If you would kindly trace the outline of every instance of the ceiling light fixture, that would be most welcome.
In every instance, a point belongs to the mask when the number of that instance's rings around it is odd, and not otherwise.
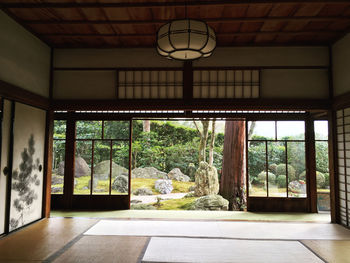
[[[182,60],[192,60],[204,57],[209,57],[212,53],[216,46],[216,36],[214,31],[206,22],[187,18],[187,3],[186,1],[185,10],[185,19],[175,20],[169,22],[160,27],[157,33],[157,53],[169,59]]]

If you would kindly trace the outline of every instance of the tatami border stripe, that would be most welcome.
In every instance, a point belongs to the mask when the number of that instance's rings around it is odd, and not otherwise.
[[[143,258],[145,254],[147,249],[152,237],[149,237],[144,246],[138,258],[137,263],[141,263]]]
[[[298,240],[302,245],[312,252],[312,253],[323,261],[327,263],[329,262],[327,261],[321,256],[316,253],[312,248],[305,244],[302,240]]]
[[[76,237],[70,241],[65,245],[57,251],[53,253],[53,254],[43,261],[41,262],[46,263],[50,263],[52,262],[64,253],[71,247],[76,243],[83,237],[84,237],[84,233],[90,229],[91,228],[95,226],[99,221],[93,224],[93,225],[86,229],[80,234]]]

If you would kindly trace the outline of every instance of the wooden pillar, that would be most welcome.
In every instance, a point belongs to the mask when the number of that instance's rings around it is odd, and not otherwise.
[[[336,119],[334,111],[330,110],[328,113],[328,144],[329,164],[330,196],[331,218],[331,223],[340,223],[339,198],[339,184],[338,177],[337,160],[338,160],[337,156],[336,131]]]
[[[186,101],[190,101],[193,97],[193,73],[192,62],[190,61],[185,61],[183,67],[183,99]]]
[[[317,213],[317,192],[316,173],[316,169],[315,146],[315,141],[314,126],[313,119],[309,116],[306,120],[305,125],[306,134],[305,132],[306,151],[306,155],[307,187],[308,190],[307,193],[308,194],[310,203],[309,204],[309,211],[313,213]]]
[[[66,133],[66,143],[65,156],[64,189],[63,188],[64,208],[67,208],[65,209],[71,208],[72,204],[72,198],[74,187],[74,178],[75,150],[75,146],[76,124],[74,119],[73,119],[71,114],[68,114]]]
[[[44,177],[43,184],[44,182],[43,193],[43,200],[42,217],[46,217],[47,219],[50,215],[51,197],[51,187],[52,167],[53,145],[53,129],[54,121],[53,112],[54,111],[50,110],[46,112],[46,127],[45,142],[44,165]]]

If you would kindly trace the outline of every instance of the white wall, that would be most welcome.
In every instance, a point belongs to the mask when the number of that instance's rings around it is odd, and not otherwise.
[[[37,94],[48,97],[49,91],[50,54],[50,48],[45,44],[26,30],[3,12],[0,9],[0,79],[4,81]]]
[[[350,34],[347,34],[345,37],[335,43],[332,48],[333,62],[333,71],[334,95],[336,96],[341,95],[345,93],[350,92]]]
[[[310,66],[328,66],[328,47],[233,47],[231,48],[217,48],[211,57],[198,60],[194,62],[193,66],[221,66],[225,67],[236,66],[277,67],[282,66],[287,67]],[[182,62],[168,60],[158,55],[154,49],[104,49],[100,50],[90,49],[56,49],[54,53],[54,67],[71,67],[75,68],[86,67],[100,68],[109,67],[182,67]],[[328,98],[328,74],[326,69],[264,69],[261,73],[262,84],[261,93],[261,98]],[[115,99],[116,76],[114,71],[60,71],[54,72],[54,98],[61,99]]]

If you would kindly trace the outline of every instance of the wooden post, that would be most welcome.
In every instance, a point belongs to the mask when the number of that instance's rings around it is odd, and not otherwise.
[[[54,121],[53,112],[54,111],[50,110],[46,112],[46,127],[45,142],[44,165],[44,177],[43,184],[44,182],[43,193],[43,198],[42,217],[46,217],[47,219],[50,215],[51,197],[51,187],[52,169],[52,165],[53,143],[53,129]]]
[[[193,97],[193,73],[192,62],[190,61],[185,61],[183,67],[183,99],[186,101],[190,101]]]
[[[310,202],[309,211],[313,213],[317,213],[317,193],[316,170],[315,147],[315,143],[314,126],[313,121],[310,116],[306,119],[305,125],[306,133],[305,132],[306,139],[305,137],[306,149],[306,168],[307,174],[306,172],[307,187],[308,191],[307,192]]]
[[[69,116],[66,125],[66,141],[65,158],[64,181],[64,187],[63,191],[64,191],[63,195],[64,201],[64,208],[71,208],[72,204],[72,199],[74,187],[74,177],[75,155],[75,143],[76,125],[75,121],[69,113]]]
[[[336,120],[335,113],[331,109],[328,113],[328,144],[329,164],[330,196],[331,218],[332,223],[340,223],[339,199],[339,185],[337,169],[337,164],[335,160],[337,160],[336,133]]]

